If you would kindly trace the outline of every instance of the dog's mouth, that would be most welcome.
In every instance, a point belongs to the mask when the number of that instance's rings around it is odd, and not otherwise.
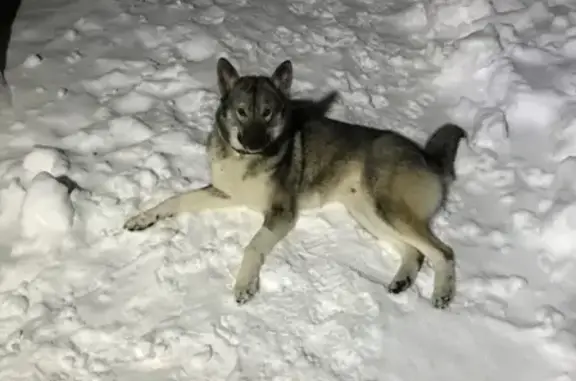
[[[238,153],[245,155],[256,155],[261,154],[268,150],[272,145],[272,141],[268,141],[267,143],[263,145],[256,148],[257,147],[247,147],[243,145],[240,147],[236,147],[232,146],[233,149]]]
[[[231,147],[238,153],[244,155],[253,155],[261,153],[264,149],[253,150],[244,148],[239,148]]]

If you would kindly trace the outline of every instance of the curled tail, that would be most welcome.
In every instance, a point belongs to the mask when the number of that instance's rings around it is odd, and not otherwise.
[[[425,145],[424,150],[429,159],[441,170],[443,175],[453,180],[455,177],[454,163],[459,143],[462,138],[467,138],[466,132],[459,126],[452,124],[445,124],[436,130],[430,137]]]

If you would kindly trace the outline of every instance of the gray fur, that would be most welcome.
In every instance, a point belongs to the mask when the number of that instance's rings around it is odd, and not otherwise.
[[[235,68],[225,59],[220,58],[217,69],[221,101],[216,112],[214,127],[209,137],[207,147],[211,168],[211,184],[203,188],[176,195],[128,220],[124,225],[127,230],[142,230],[165,218],[181,213],[244,205],[263,214],[264,222],[245,249],[234,288],[235,299],[240,305],[251,299],[258,291],[260,270],[268,254],[293,228],[301,210],[336,202],[342,203],[356,221],[379,240],[386,241],[402,258],[402,263],[389,288],[392,293],[404,291],[413,284],[425,256],[430,260],[436,273],[431,303],[438,308],[446,308],[455,295],[455,264],[453,251],[430,230],[430,221],[443,204],[454,173],[453,165],[459,140],[466,135],[460,127],[449,124],[438,129],[423,148],[398,133],[329,119],[325,115],[337,95],[331,93],[319,102],[291,100],[292,66],[289,61],[282,62],[271,76],[239,76]]]

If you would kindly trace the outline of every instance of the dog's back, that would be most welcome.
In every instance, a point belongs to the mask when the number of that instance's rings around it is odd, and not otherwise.
[[[437,188],[436,184],[442,184],[452,179],[454,175],[453,163],[459,140],[466,136],[462,128],[452,125],[442,126],[434,133],[423,148],[411,140],[395,132],[346,123],[325,117],[308,118],[302,128],[302,146],[304,162],[301,193],[312,192],[328,193],[339,192],[345,188],[369,187],[378,192],[382,197],[395,198],[397,194],[405,194],[407,190],[395,190],[394,182],[398,182],[404,176],[421,178],[430,175],[428,190]],[[439,191],[444,192],[444,187],[439,187]],[[389,191],[388,195],[380,194]],[[408,194],[417,191],[413,189]]]

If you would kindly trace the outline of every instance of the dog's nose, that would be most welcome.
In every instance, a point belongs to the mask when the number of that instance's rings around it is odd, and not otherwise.
[[[262,149],[268,144],[268,139],[267,135],[265,131],[252,131],[248,130],[244,131],[238,135],[238,140],[243,147],[249,150],[254,151]]]

